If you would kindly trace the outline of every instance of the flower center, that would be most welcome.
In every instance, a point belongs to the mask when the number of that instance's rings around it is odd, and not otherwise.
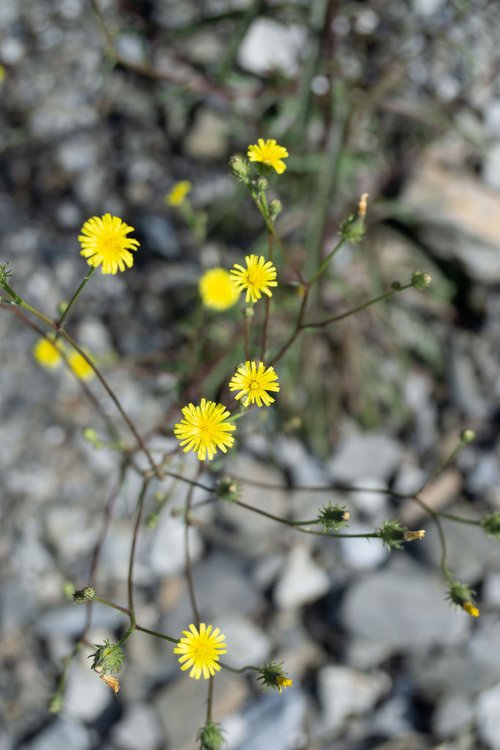
[[[252,390],[258,390],[260,386],[259,385],[258,381],[254,380],[251,380],[249,384],[249,389]]]

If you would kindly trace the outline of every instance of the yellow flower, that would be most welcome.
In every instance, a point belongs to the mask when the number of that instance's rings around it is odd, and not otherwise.
[[[181,665],[181,670],[185,671],[191,667],[189,677],[199,680],[201,676],[207,680],[220,670],[219,657],[227,652],[227,647],[223,642],[225,638],[218,628],[213,629],[211,625],[207,626],[201,622],[198,630],[194,624],[190,624],[189,631],[183,631],[183,636],[179,640],[178,644],[173,650],[175,654],[181,654],[178,660]]]
[[[278,675],[276,678],[276,684],[278,692],[281,693],[284,688],[291,687],[293,684],[293,680],[283,675]]]
[[[245,257],[247,269],[236,263],[230,273],[240,292],[246,289],[246,302],[250,301],[255,302],[259,299],[263,293],[269,297],[273,296],[270,287],[277,287],[276,277],[277,273],[275,267],[271,261],[266,261],[263,256],[252,255]]]
[[[2,65],[0,65],[0,83],[2,83],[6,75],[6,70],[4,66]]]
[[[190,191],[192,186],[190,181],[185,180],[175,183],[174,185],[165,197],[165,201],[169,206],[176,207],[181,205]]]
[[[90,365],[80,353],[76,351],[73,351],[69,353],[67,357],[69,366],[75,375],[82,380],[88,380],[94,377],[95,373]]]
[[[202,398],[199,406],[195,406],[191,403],[182,409],[184,419],[175,425],[174,434],[185,452],[190,451],[196,452],[199,460],[205,460],[208,454],[208,459],[212,460],[218,448],[225,453],[234,443],[234,437],[228,434],[236,429],[234,425],[224,421],[231,415],[223,405]]]
[[[94,216],[85,222],[78,238],[82,248],[81,255],[85,257],[89,265],[95,267],[102,266],[102,274],[116,274],[118,270],[124,271],[126,267],[132,267],[134,259],[131,250],[135,251],[140,244],[136,239],[128,238],[127,234],[135,230],[120,219],[108,213],[101,217]]]
[[[249,404],[256,403],[259,408],[263,405],[268,406],[276,400],[270,396],[267,391],[279,392],[280,387],[277,381],[278,377],[273,367],[265,368],[264,362],[248,361],[239,367],[229,383],[229,389],[232,391],[239,390],[240,392],[235,396],[236,401],[246,395],[246,398],[243,404],[246,408]]]
[[[470,601],[465,601],[462,605],[463,609],[472,617],[476,617],[475,618],[479,617],[480,613],[478,608]]]
[[[239,297],[239,291],[233,281],[229,272],[222,268],[212,268],[204,273],[200,279],[199,284],[199,289],[203,304],[207,307],[220,311],[226,310],[235,304]]]
[[[249,145],[247,155],[250,161],[255,162],[260,162],[275,169],[278,174],[282,174],[285,170],[287,165],[281,160],[289,156],[287,149],[280,145],[273,139],[265,140],[259,137],[257,145]]]
[[[36,344],[33,349],[33,355],[38,364],[47,369],[54,369],[61,363],[61,355],[59,347],[53,341],[46,338],[41,338]]]

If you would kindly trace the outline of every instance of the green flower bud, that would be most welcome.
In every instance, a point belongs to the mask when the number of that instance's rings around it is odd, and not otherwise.
[[[49,713],[55,714],[59,713],[62,709],[64,701],[63,695],[57,690],[50,698],[48,704],[48,709]]]
[[[430,283],[431,285],[432,278],[430,274],[418,271],[413,274],[411,281],[412,286],[417,289],[421,290],[429,287]]]
[[[500,539],[500,511],[496,511],[484,517],[481,521],[481,526],[485,533],[489,536],[496,539]]]
[[[107,639],[102,645],[96,645],[96,651],[88,657],[93,659],[91,667],[97,674],[106,676],[120,671],[124,659],[124,655],[123,651],[119,645],[110,643]]]
[[[94,587],[88,586],[80,590],[74,592],[73,596],[73,600],[75,604],[80,604],[91,601],[95,596],[96,593]]]
[[[350,518],[350,513],[344,506],[329,503],[320,509],[318,517],[325,531],[332,531],[336,532],[341,528],[346,526]]]
[[[343,240],[355,243],[361,241],[365,234],[365,217],[358,214],[353,214],[346,219],[341,225],[339,234]]]
[[[229,476],[224,476],[219,481],[216,488],[217,497],[222,500],[229,502],[233,502],[239,499],[241,489],[238,482]]]
[[[407,527],[402,526],[398,520],[391,521],[386,521],[375,531],[386,547],[391,550],[394,549],[402,549],[405,536],[409,530]]]
[[[12,276],[12,272],[10,271],[8,263],[0,263],[0,286],[3,287],[8,283],[8,279]]]
[[[219,750],[223,747],[224,740],[222,731],[219,725],[210,720],[199,730],[197,737],[200,744],[200,750]]]
[[[282,663],[271,661],[270,663],[266,664],[258,670],[259,675],[258,679],[262,684],[264,690],[271,689],[277,690],[280,694],[284,688],[293,686],[293,680],[287,676],[282,667]]]
[[[460,434],[460,439],[462,443],[467,444],[473,442],[476,438],[476,434],[473,430],[469,429],[464,429]]]
[[[230,159],[229,164],[230,170],[232,174],[237,180],[242,182],[248,185],[250,173],[250,166],[247,160],[243,156],[239,154],[234,154]]]
[[[269,215],[272,221],[276,221],[275,220],[281,212],[283,207],[281,201],[277,199],[272,199],[269,204]]]
[[[449,585],[446,597],[452,604],[461,608],[472,617],[478,617],[480,613],[474,602],[474,591],[468,586],[450,577],[449,580]]]

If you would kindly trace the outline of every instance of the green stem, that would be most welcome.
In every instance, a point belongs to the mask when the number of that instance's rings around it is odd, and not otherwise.
[[[326,269],[333,258],[338,252],[342,247],[345,241],[344,238],[341,238],[320,265],[309,281],[309,285],[312,286],[320,277]]]
[[[301,328],[302,329],[322,327],[334,322],[340,321],[365,309],[377,303],[387,299],[400,292],[412,287],[411,282],[398,288],[394,289],[382,294],[355,307],[346,312],[326,319],[321,321],[302,323]]]
[[[135,630],[166,640],[172,643],[177,644],[179,640],[157,631],[145,627],[137,623],[135,625]],[[114,609],[130,617],[130,612],[128,608],[122,606],[101,597],[95,596],[92,601],[97,602]]]
[[[184,523],[185,565],[185,571],[188,587],[189,596],[194,617],[199,628],[201,620],[196,598],[192,569],[189,545],[189,539],[190,517],[194,488],[191,484],[189,488],[186,500]],[[201,464],[198,471],[198,477],[202,470]]]
[[[464,444],[461,440],[450,453],[434,470],[425,481],[416,494],[416,495],[420,495],[427,486],[451,463],[460,451]]]
[[[481,521],[479,520],[470,519],[458,516],[457,515],[441,511],[435,511],[438,516],[445,519],[464,524],[477,526],[481,526]]]
[[[91,267],[90,269],[76,290],[73,295],[66,307],[57,324],[58,328],[62,327],[71,309],[78,298],[81,292],[96,269],[95,267]]]
[[[133,578],[135,557],[137,542],[142,516],[145,496],[149,484],[150,478],[144,480],[138,499],[136,517],[133,531],[129,562],[127,583],[129,615],[130,619],[130,627],[122,641],[123,642],[131,635],[134,630],[136,625],[136,621],[134,601]]]

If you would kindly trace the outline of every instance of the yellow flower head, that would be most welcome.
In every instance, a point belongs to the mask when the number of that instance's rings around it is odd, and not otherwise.
[[[205,680],[215,675],[216,671],[220,671],[219,657],[227,652],[227,647],[223,642],[225,638],[218,628],[213,629],[211,625],[207,626],[201,622],[198,630],[194,624],[190,624],[189,631],[183,631],[183,636],[179,640],[178,644],[173,650],[175,654],[180,654],[178,661],[181,665],[181,670],[185,671],[191,668],[190,677],[198,680],[202,675]]]
[[[223,405],[202,398],[199,406],[195,406],[191,403],[182,409],[184,419],[175,425],[174,434],[185,452],[190,451],[196,452],[199,460],[212,459],[219,448],[224,453],[234,444],[234,438],[230,433],[236,429],[234,425],[225,421],[231,415]]]
[[[475,618],[479,617],[480,613],[478,608],[470,601],[465,601],[462,606],[465,612],[467,612],[471,617],[475,617]]]
[[[236,263],[230,273],[232,278],[240,292],[246,289],[246,293],[245,302],[255,302],[259,299],[263,293],[269,297],[273,296],[270,287],[276,287],[277,283],[276,278],[277,274],[276,269],[271,261],[266,261],[263,256],[252,255],[245,257],[247,268]]]
[[[102,274],[116,274],[118,270],[124,271],[126,267],[132,267],[134,259],[131,250],[135,251],[140,244],[136,239],[128,238],[127,234],[135,230],[120,219],[108,213],[101,217],[94,216],[85,222],[81,230],[81,234],[78,238],[82,248],[81,255],[85,257],[89,265],[95,267],[102,266]]]
[[[61,355],[59,346],[52,341],[46,338],[41,338],[36,344],[33,349],[33,355],[38,364],[47,369],[54,369],[61,363]]]
[[[203,274],[199,282],[199,291],[204,305],[215,310],[222,311],[232,307],[237,301],[239,297],[239,291],[232,279],[230,274],[227,270],[218,267],[210,269]]]
[[[180,206],[184,201],[186,197],[189,193],[192,187],[191,182],[186,180],[182,180],[174,184],[170,191],[166,194],[165,199],[168,206],[175,207]]]
[[[77,378],[85,381],[94,377],[95,373],[90,365],[80,353],[76,351],[71,351],[67,357],[69,366]]]
[[[283,689],[284,689],[293,685],[293,680],[283,675],[280,675],[276,677],[276,684],[278,692],[281,693]]]
[[[243,404],[246,408],[249,404],[256,403],[259,408],[263,405],[268,406],[273,403],[275,399],[270,396],[268,391],[278,392],[280,389],[278,382],[278,377],[273,367],[266,368],[263,362],[247,361],[239,367],[229,383],[229,389],[233,391],[237,390],[241,391],[235,397],[237,401],[244,396],[247,396]]]
[[[247,155],[250,161],[255,162],[260,162],[267,166],[274,168],[278,174],[282,174],[285,170],[287,165],[281,160],[289,156],[287,149],[280,145],[273,139],[265,140],[259,137],[257,145],[249,145]]]

